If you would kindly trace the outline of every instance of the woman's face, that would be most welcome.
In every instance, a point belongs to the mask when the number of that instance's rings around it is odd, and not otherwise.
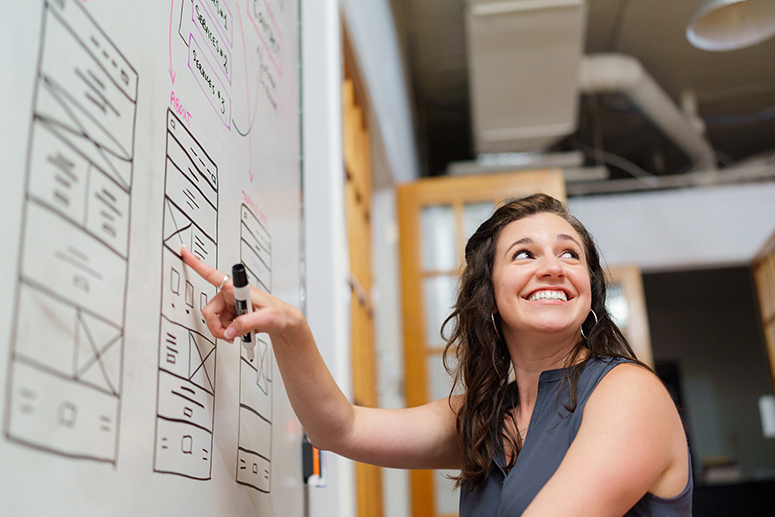
[[[509,336],[528,337],[532,334],[556,334],[558,338],[575,336],[591,310],[591,289],[586,256],[581,238],[569,223],[561,217],[550,213],[539,213],[510,223],[502,229],[497,242],[492,279],[493,283],[497,310],[502,320],[502,330],[508,341]]]

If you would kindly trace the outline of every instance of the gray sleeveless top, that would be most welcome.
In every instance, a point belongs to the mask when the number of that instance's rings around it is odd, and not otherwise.
[[[589,360],[579,378],[577,386],[577,409],[571,413],[563,406],[569,402],[568,381],[561,382],[565,374],[565,369],[546,371],[540,375],[537,399],[530,423],[529,438],[520,452],[514,466],[508,474],[504,470],[505,459],[502,454],[494,459],[494,466],[484,485],[473,491],[461,486],[460,507],[460,517],[483,517],[487,516],[508,517],[521,515],[540,490],[558,468],[580,427],[584,408],[589,397],[600,380],[615,366],[628,361],[625,359],[595,356]],[[682,493],[673,498],[665,499],[647,493],[625,516],[685,517],[691,515],[693,483],[690,464],[688,483]],[[512,397],[512,408],[516,403],[516,397]]]

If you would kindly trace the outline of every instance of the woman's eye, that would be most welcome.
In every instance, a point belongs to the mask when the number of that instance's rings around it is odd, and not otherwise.
[[[562,258],[567,258],[578,259],[579,255],[576,251],[572,250],[564,250],[560,256]]]
[[[526,259],[531,257],[532,256],[530,252],[526,250],[518,250],[513,256],[512,260]]]

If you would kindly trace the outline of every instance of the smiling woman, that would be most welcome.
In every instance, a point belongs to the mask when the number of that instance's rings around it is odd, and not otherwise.
[[[323,362],[301,311],[256,288],[251,291],[254,313],[236,317],[232,285],[229,281],[202,312],[214,337],[229,340],[251,331],[268,332],[289,398],[312,443],[361,462],[390,467],[421,469],[460,468],[461,515],[633,515],[682,516],[691,514],[692,481],[685,433],[672,399],[654,373],[639,362],[605,308],[606,281],[593,240],[581,223],[568,213],[565,205],[550,196],[539,194],[505,203],[468,240],[457,303],[443,326],[450,330],[444,357],[454,354],[458,367],[452,377],[463,393],[409,409],[389,410],[354,406],[344,397]],[[222,281],[224,275],[182,249],[184,261],[215,286]]]
[[[445,324],[452,327],[446,352],[455,351],[458,368],[453,376],[465,393],[456,423],[464,454],[458,484],[462,485],[461,515],[489,515],[508,508],[507,515],[550,513],[568,515],[582,512],[616,515],[640,515],[644,510],[654,515],[686,515],[692,500],[687,443],[675,407],[658,379],[637,360],[628,343],[611,319],[605,307],[605,278],[594,242],[582,224],[558,201],[543,194],[505,203],[471,236],[466,248],[466,263],[456,308]],[[613,409],[636,407],[651,408],[658,417],[650,423],[661,428],[665,438],[651,441],[642,431],[648,428],[646,413]],[[641,473],[622,479],[632,461],[645,458],[647,464]],[[646,391],[629,392],[636,385]]]

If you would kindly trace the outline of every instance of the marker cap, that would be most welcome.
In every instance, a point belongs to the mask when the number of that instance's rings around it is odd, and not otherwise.
[[[245,287],[248,285],[248,281],[245,266],[241,263],[237,263],[232,268],[232,272],[233,286],[236,288]]]

